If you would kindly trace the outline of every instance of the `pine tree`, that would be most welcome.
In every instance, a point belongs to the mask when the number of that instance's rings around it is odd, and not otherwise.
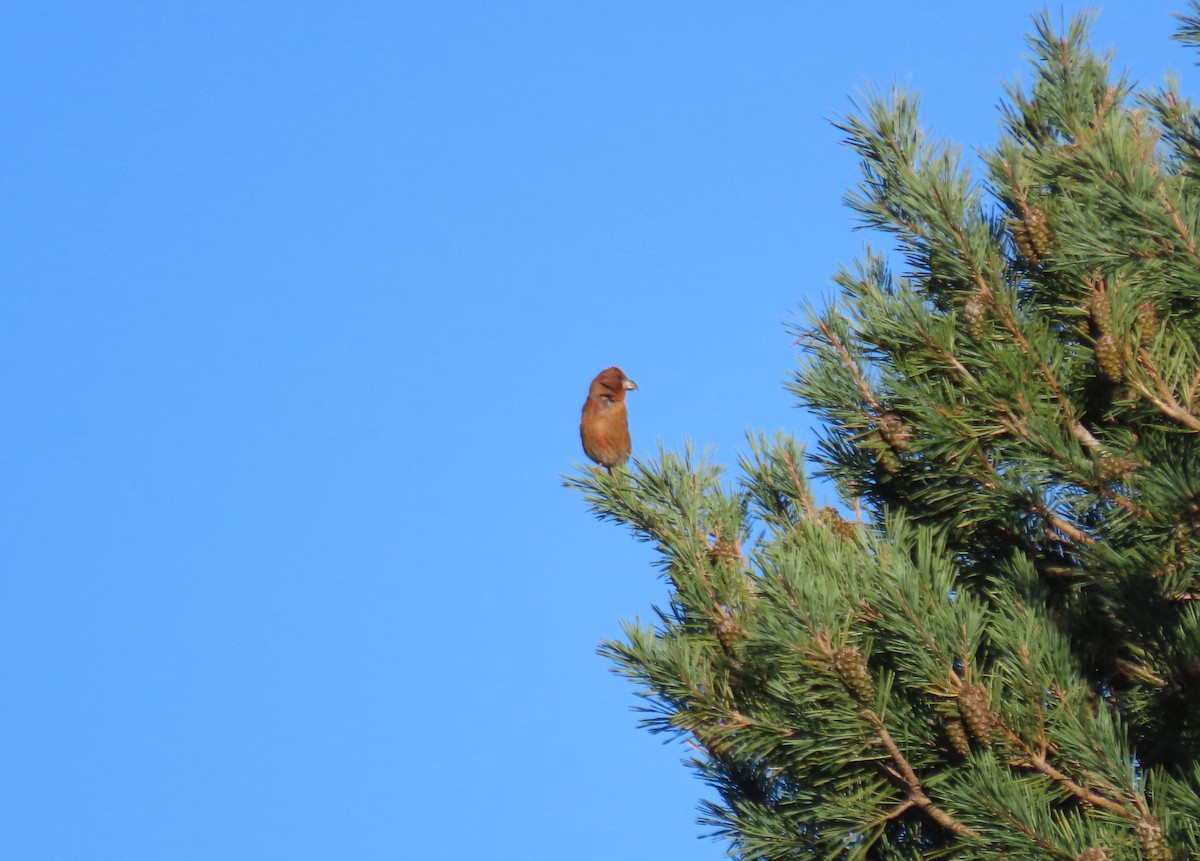
[[[706,457],[669,451],[610,475],[584,470],[570,480],[600,517],[625,524],[654,547],[671,596],[653,624],[634,622],[600,650],[639,687],[650,730],[683,735],[696,751],[694,766],[717,793],[703,817],[742,859],[861,858],[1180,859],[1200,854],[1200,115],[1173,84],[1140,93],[1088,46],[1089,17],[1076,17],[1061,35],[1044,15],[1035,18],[1033,81],[1007,89],[1000,142],[982,158],[986,180],[975,181],[956,148],[925,134],[914,95],[897,89],[866,94],[839,126],[862,161],[863,180],[848,203],[893,245],[835,276],[840,298],[795,326],[808,356],[788,388],[824,422],[823,438],[811,461],[841,497],[839,507],[820,505],[805,475],[806,454],[791,437],[753,434],[734,482]],[[1194,4],[1177,37],[1200,48],[1200,4]]]

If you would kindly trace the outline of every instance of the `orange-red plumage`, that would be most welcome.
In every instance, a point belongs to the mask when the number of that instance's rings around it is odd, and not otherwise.
[[[610,367],[600,372],[591,383],[588,395],[583,407],[580,428],[581,441],[585,452],[589,458],[609,470],[624,463],[630,456],[631,446],[625,397],[627,391],[637,389],[637,385],[617,367]]]

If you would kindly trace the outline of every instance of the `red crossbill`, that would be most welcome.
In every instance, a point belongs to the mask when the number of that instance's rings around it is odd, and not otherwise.
[[[627,391],[637,389],[637,385],[617,367],[609,367],[599,373],[591,383],[588,396],[583,406],[580,428],[580,434],[584,450],[588,457],[611,472],[613,467],[622,465],[630,456],[631,446],[625,397]]]

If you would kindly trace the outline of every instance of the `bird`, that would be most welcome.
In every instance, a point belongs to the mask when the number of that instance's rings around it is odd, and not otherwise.
[[[628,425],[628,416],[625,400],[626,392],[639,388],[620,368],[614,366],[601,371],[591,382],[588,395],[583,405],[580,427],[580,434],[584,452],[588,457],[611,473],[614,467],[624,464],[631,454],[631,442]]]

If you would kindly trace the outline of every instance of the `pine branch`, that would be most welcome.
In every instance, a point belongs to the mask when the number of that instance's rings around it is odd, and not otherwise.
[[[1130,382],[1136,390],[1150,401],[1166,416],[1193,431],[1200,431],[1200,417],[1183,408],[1170,390],[1164,383],[1143,350],[1138,356],[1138,366],[1148,374],[1153,385],[1153,390],[1138,378]]]
[[[978,832],[962,823],[933,801],[925,792],[917,775],[897,745],[881,719],[873,710],[864,708],[864,714],[874,725],[879,738],[893,760],[896,770],[884,769],[885,773],[898,782],[905,794],[908,803],[915,807],[939,825],[958,836],[967,837],[978,836]]]
[[[1085,861],[1135,854],[1158,861],[1200,852],[1200,404],[1200,114],[1171,88],[1136,102],[1133,87],[1087,46],[1087,16],[1077,16],[1060,36],[1045,13],[1035,18],[1033,86],[1008,88],[1004,138],[986,158],[988,186],[974,184],[955,147],[929,138],[910,94],[869,95],[839,127],[862,160],[862,182],[848,199],[866,226],[882,231],[894,246],[836,274],[841,298],[794,331],[807,356],[787,387],[826,422],[816,462],[855,513],[855,523],[815,501],[794,438],[753,434],[732,489],[703,457],[669,452],[615,472],[570,478],[600,518],[624,524],[655,549],[671,595],[653,625],[625,624],[626,642],[606,642],[600,651],[639,688],[647,728],[689,738],[699,771],[723,799],[705,809],[742,861],[778,861],[799,857],[1053,857]],[[1200,2],[1185,31],[1200,46]]]
[[[1113,799],[1082,786],[1050,763],[1044,752],[1035,751],[1015,732],[999,720],[994,719],[993,724],[1021,753],[1024,758],[1015,762],[1017,766],[1030,767],[1054,781],[1065,789],[1070,795],[1090,805],[1108,811],[1128,820],[1137,820],[1139,812],[1144,814],[1144,802],[1135,798],[1136,813]],[[1108,786],[1109,791],[1115,791],[1115,787]]]
[[[813,644],[822,658],[838,668],[845,681],[848,693],[856,700],[861,711],[891,759],[891,765],[880,764],[881,771],[901,789],[907,802],[889,816],[900,815],[905,807],[914,807],[937,824],[959,836],[967,837],[978,836],[978,832],[962,823],[934,801],[925,791],[918,775],[893,738],[881,716],[866,702],[871,692],[863,688],[867,683],[856,678],[867,674],[861,657],[853,647],[849,647],[850,662],[842,662],[847,649],[835,650],[827,634],[821,634],[813,637]],[[843,663],[849,663],[851,667],[848,671]]]

